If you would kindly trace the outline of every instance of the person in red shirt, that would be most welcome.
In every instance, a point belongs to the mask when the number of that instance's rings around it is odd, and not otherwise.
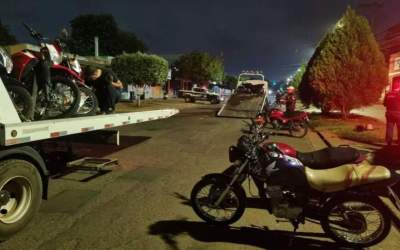
[[[396,89],[397,90],[392,90],[385,95],[384,101],[384,105],[386,108],[386,117],[387,121],[386,128],[386,141],[389,146],[392,144],[393,134],[395,124],[397,128],[398,140],[397,142],[400,146],[400,133],[399,135],[400,129],[400,90]]]
[[[292,86],[290,86],[287,88],[285,100],[286,108],[286,112],[289,114],[294,112],[295,110],[296,105],[296,101],[295,88]]]

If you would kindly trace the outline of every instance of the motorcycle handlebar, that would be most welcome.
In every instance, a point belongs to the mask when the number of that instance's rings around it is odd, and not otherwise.
[[[44,38],[43,37],[40,33],[37,32],[27,24],[23,22],[22,25],[23,23],[23,25],[28,31],[32,37],[40,42],[43,42]]]

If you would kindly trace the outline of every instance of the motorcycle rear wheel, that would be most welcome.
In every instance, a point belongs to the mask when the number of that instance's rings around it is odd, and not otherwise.
[[[391,224],[390,212],[378,197],[371,197],[351,195],[346,196],[336,197],[327,202],[324,206],[321,218],[321,225],[326,234],[331,238],[337,242],[350,247],[362,248],[372,246],[377,244],[384,240],[390,232]],[[370,232],[369,227],[374,227],[374,225],[378,220],[379,224],[375,231],[369,234],[365,235],[366,233]],[[333,220],[336,216],[337,220]]]
[[[302,138],[307,134],[308,130],[308,126],[306,122],[302,121],[290,121],[288,127],[289,125],[289,132],[291,136],[298,138]]]
[[[197,215],[206,222],[214,225],[225,226],[233,223],[240,219],[244,212],[245,208],[246,196],[244,190],[238,187],[233,186],[224,199],[218,207],[214,207],[213,204],[220,196],[227,186],[225,182],[218,178],[209,178],[200,180],[193,188],[191,194],[191,205]],[[223,213],[228,214],[226,217],[220,217],[218,216]],[[233,211],[230,214],[226,211]],[[214,210],[216,214],[211,214]],[[209,186],[208,190],[205,189]]]
[[[98,105],[98,100],[94,92],[90,89],[86,87],[82,86],[83,87],[79,87],[79,89],[81,93],[81,100],[79,104],[79,107],[77,111],[75,116],[89,116],[94,115],[97,113]]]

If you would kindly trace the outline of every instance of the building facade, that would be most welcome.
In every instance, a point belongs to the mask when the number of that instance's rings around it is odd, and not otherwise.
[[[389,69],[389,83],[390,89],[400,89],[400,24],[398,24],[388,29],[385,35],[383,40],[381,42],[381,46],[387,60]]]

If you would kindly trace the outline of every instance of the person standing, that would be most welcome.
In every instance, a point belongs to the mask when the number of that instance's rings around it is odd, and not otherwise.
[[[135,99],[134,83],[133,85],[133,83],[127,85],[127,90],[129,93],[129,99],[132,103]]]
[[[384,101],[384,105],[386,108],[386,121],[387,119],[386,128],[386,138],[387,145],[391,146],[392,144],[394,127],[396,124],[397,130],[397,134],[398,140],[397,142],[400,146],[400,133],[399,135],[400,129],[400,90],[396,89],[397,90],[392,90],[385,95]]]
[[[286,108],[286,112],[289,113],[293,113],[295,111],[296,105],[296,101],[295,88],[293,86],[289,86],[287,89],[285,100]]]

